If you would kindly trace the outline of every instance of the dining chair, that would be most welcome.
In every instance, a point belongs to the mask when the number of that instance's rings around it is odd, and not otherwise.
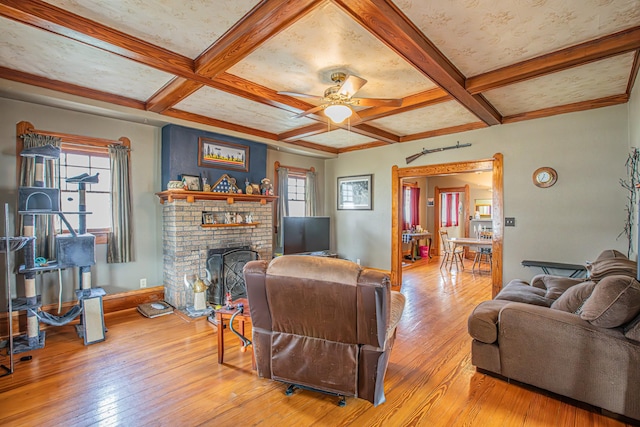
[[[492,272],[492,247],[480,247],[476,252],[473,263],[472,268],[472,273],[474,270],[477,263],[479,273],[481,271],[481,266],[483,261],[489,265],[489,272]],[[484,231],[479,234],[479,239],[492,239],[492,231]]]
[[[461,270],[458,264],[459,261],[463,271],[464,269],[463,256],[464,248],[461,246],[454,245],[449,239],[447,230],[440,230],[440,235],[442,243],[444,254],[441,261],[440,268],[449,264],[449,269],[450,271],[454,262],[455,262],[457,270]]]

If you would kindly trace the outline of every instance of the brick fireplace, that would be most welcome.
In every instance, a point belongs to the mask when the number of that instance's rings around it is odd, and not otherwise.
[[[251,250],[258,252],[260,259],[271,259],[273,251],[272,244],[273,204],[274,196],[228,195],[178,190],[169,190],[157,194],[163,204],[163,275],[165,291],[165,301],[177,308],[181,309],[193,304],[193,291],[184,285],[184,274],[206,276],[206,260],[210,249],[226,248],[249,246]],[[223,224],[227,213],[239,213],[243,219],[249,214],[252,218],[251,224]],[[203,213],[212,214],[207,218],[213,218],[216,223],[203,225]]]

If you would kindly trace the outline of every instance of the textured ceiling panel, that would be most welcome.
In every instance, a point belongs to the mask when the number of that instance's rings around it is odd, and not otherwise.
[[[0,65],[51,79],[82,86],[142,101],[146,100],[169,81],[173,76],[105,52],[38,29],[20,24],[0,17],[0,26],[2,30],[2,41],[0,45]]]
[[[377,140],[342,129],[338,129],[333,131],[306,138],[303,139],[305,141],[336,148],[344,148],[374,142]]]
[[[194,59],[210,45],[214,42],[258,3],[258,0],[235,0],[231,1],[191,0],[186,1],[166,0],[143,1],[135,0],[48,0],[49,3],[149,42],[158,46]]]
[[[402,136],[407,135],[465,124],[477,122],[479,119],[456,101],[450,101],[403,113],[367,122],[382,129]]]
[[[609,105],[628,101],[627,86],[636,79],[633,52],[640,50],[640,0],[378,0],[374,1],[240,0],[45,0],[58,7],[43,6],[42,0],[11,0],[0,7],[0,84],[20,82],[25,99],[54,104],[49,98],[74,96],[77,108],[91,110],[95,102],[119,104],[112,110],[120,115],[125,105],[132,120],[156,116],[157,121],[193,121],[193,113],[210,119],[216,129],[268,141],[279,147],[297,139],[338,149],[369,148],[374,141],[412,140],[475,128],[500,123],[500,115],[513,119],[531,119],[601,106],[603,97]],[[309,117],[293,119],[294,114],[309,105],[327,104],[321,97],[334,84],[329,77],[337,70],[369,80],[355,95],[362,98],[403,98],[401,106],[352,107],[361,113],[367,137],[343,130],[331,130]],[[201,57],[198,70],[215,70],[228,92],[204,87],[208,80],[185,69],[186,62],[150,48],[152,44],[191,58]],[[485,98],[481,100],[465,90],[465,79],[441,63],[444,59],[425,44],[412,42],[417,29],[467,78],[500,68],[500,72],[473,81],[469,90]],[[318,98],[273,97],[274,91],[308,93]],[[562,48],[588,43],[588,49],[573,49],[573,56],[557,54]],[[201,55],[225,34],[233,35],[233,40]],[[98,35],[103,51],[82,43]],[[121,38],[95,27],[95,22],[123,33]],[[132,100],[147,102],[147,112]],[[442,86],[438,86],[425,75],[433,75]],[[242,26],[243,19],[261,24]],[[170,70],[178,75],[159,72],[157,68]],[[534,58],[527,67],[519,63]],[[403,13],[412,22],[404,23]]]
[[[292,128],[316,123],[312,120],[304,118],[292,119],[293,113],[237,97],[224,92],[207,87],[203,87],[187,98],[176,104],[175,109],[189,112],[248,127],[273,133],[281,133]]]
[[[396,4],[443,53],[468,77],[492,70],[638,25],[640,21],[640,1],[636,0],[455,0],[443,1],[397,0]]]
[[[624,94],[627,87],[629,74],[634,58],[633,52],[582,66],[570,69],[489,91],[484,93],[485,98],[491,102],[503,115],[512,115],[556,106],[602,98],[609,96]]]
[[[334,83],[329,79],[332,72],[338,70],[357,75],[367,80],[367,84],[358,92],[356,96],[392,98],[402,97],[436,87],[432,81],[417,71],[377,39],[329,2],[316,9],[264,44],[242,61],[230,68],[229,72],[275,90],[300,92],[321,96],[326,88]]]

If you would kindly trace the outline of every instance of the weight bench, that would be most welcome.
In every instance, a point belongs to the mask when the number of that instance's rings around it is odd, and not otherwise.
[[[541,261],[527,260],[523,260],[522,265],[526,267],[538,267],[542,269],[545,274],[550,274],[549,269],[573,270],[569,277],[574,278],[578,277],[582,272],[586,272],[586,268],[584,265]]]

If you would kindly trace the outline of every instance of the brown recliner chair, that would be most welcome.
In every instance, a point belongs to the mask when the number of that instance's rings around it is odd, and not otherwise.
[[[395,336],[396,328],[404,307],[405,299],[399,292],[391,291],[388,276],[378,271],[364,268],[350,261],[323,257],[292,255],[275,258],[270,262],[262,260],[247,263],[244,272],[253,327],[253,347],[259,376],[291,384],[286,394],[290,394],[295,387],[306,388],[341,396],[340,405],[345,405],[344,396],[363,398],[377,406],[385,401],[383,382]]]

